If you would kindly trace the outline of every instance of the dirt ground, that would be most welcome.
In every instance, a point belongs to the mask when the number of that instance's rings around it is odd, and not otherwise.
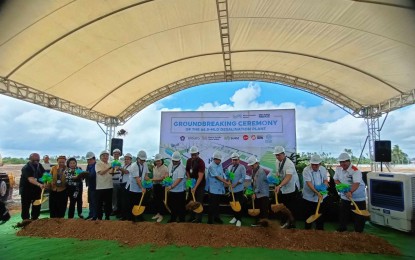
[[[32,236],[46,238],[74,238],[82,240],[104,239],[118,241],[121,245],[130,246],[149,244],[160,246],[172,245],[196,247],[205,246],[217,248],[226,247],[254,247],[303,251],[342,252],[399,255],[399,251],[384,240],[373,235],[350,232],[341,233],[324,231],[289,230],[281,229],[273,223],[268,227],[238,227],[227,225],[217,225],[182,223],[175,223],[165,224],[145,222],[134,223],[123,221],[90,221],[75,219],[41,219],[32,222],[17,232],[17,236]]]

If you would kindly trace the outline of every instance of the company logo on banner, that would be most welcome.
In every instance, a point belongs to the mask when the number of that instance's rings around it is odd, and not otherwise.
[[[191,146],[197,146],[200,152],[200,156],[205,162],[207,166],[212,162],[212,156],[215,151],[221,152],[223,158],[222,162],[224,168],[231,164],[230,156],[234,152],[240,153],[240,159],[241,163],[246,165],[246,161],[251,155],[255,155],[259,160],[262,167],[269,171],[275,172],[275,156],[272,154],[274,146],[279,145],[284,146],[288,154],[296,152],[296,140],[295,109],[282,109],[280,110],[240,111],[178,112],[162,112],[160,142],[160,153],[169,158],[174,151],[180,151],[183,156],[183,163],[186,163],[185,159],[190,158],[189,150]]]

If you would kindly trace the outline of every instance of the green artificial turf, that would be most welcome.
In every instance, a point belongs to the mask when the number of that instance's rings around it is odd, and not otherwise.
[[[4,260],[13,259],[112,259],[152,259],[156,258],[161,259],[251,259],[306,259],[310,260],[317,259],[351,259],[351,257],[359,257],[359,259],[415,259],[415,236],[391,229],[374,225],[367,223],[364,232],[376,235],[385,239],[400,250],[404,255],[397,257],[383,255],[365,254],[337,253],[313,252],[305,252],[259,248],[230,248],[230,247],[218,249],[205,247],[195,248],[170,246],[160,247],[149,245],[144,245],[132,247],[122,245],[114,241],[97,240],[81,241],[69,238],[69,239],[25,237],[19,237],[14,234],[18,231],[12,227],[21,220],[19,215],[14,215],[10,221],[0,227],[0,259]],[[333,230],[335,227],[335,223],[326,223],[326,230]],[[250,219],[244,219],[243,223],[248,226],[251,222]],[[223,220],[229,221],[229,217],[223,215]],[[41,218],[47,218],[48,214],[41,214]],[[297,226],[302,229],[302,223],[298,222]],[[150,216],[148,215],[144,217],[149,220]],[[162,222],[167,222],[165,218]]]

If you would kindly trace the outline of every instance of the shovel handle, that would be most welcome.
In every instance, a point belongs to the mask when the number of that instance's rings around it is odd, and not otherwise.
[[[191,192],[193,199],[194,202],[196,202],[194,192]]]
[[[320,197],[319,198],[316,210],[315,215],[318,215],[319,210],[321,202],[322,201]]]
[[[350,198],[350,200],[355,207],[359,214],[362,215],[361,211],[358,206],[352,198]]]
[[[234,194],[232,186],[232,184],[229,186],[231,191],[232,197],[233,202],[235,202]]]
[[[45,188],[42,188],[40,198],[42,200]]]
[[[144,196],[145,193],[142,193],[142,195],[138,206],[140,207],[142,203]]]
[[[251,198],[252,198],[253,209],[255,210],[255,207],[253,195]]]
[[[279,204],[278,201],[277,191],[276,193],[274,190],[276,204],[277,206]]]

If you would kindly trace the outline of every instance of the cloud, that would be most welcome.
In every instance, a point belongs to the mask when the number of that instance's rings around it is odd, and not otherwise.
[[[27,157],[30,153],[35,151],[44,154],[84,155],[88,150],[98,153],[105,147],[105,135],[95,122],[73,116],[0,95],[0,152],[2,156]],[[336,156],[346,148],[352,149],[354,154],[358,156],[367,136],[367,128],[364,120],[351,116],[332,103],[323,100],[317,105],[306,107],[301,100],[297,104],[292,102],[274,103],[268,100],[259,102],[260,97],[264,100],[260,84],[255,82],[235,91],[229,99],[230,103],[221,103],[217,101],[202,104],[193,110],[202,111],[219,111],[293,108],[296,110],[297,152],[326,152]],[[117,130],[122,128],[128,131],[128,135],[124,137],[124,153],[129,152],[136,155],[139,150],[145,150],[150,158],[158,152],[160,132],[161,111],[181,111],[181,108],[169,108],[163,107],[163,99],[147,107],[138,113],[124,125],[117,128]],[[381,135],[382,139],[391,140],[393,145],[398,144],[403,151],[415,158],[415,137],[412,132],[415,127],[415,106],[410,106],[390,113],[383,128]],[[194,91],[199,95],[197,87],[185,91]],[[363,154],[367,154],[367,147]]]

